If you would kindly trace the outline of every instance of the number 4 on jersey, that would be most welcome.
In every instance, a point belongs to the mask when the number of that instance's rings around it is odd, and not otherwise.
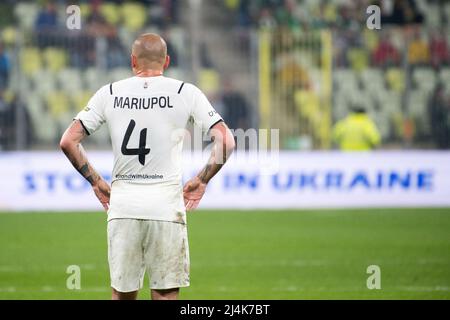
[[[129,142],[132,133],[137,123],[133,120],[131,120],[126,131],[121,147],[121,151],[123,155],[138,155],[139,162],[143,165],[145,165],[145,156],[150,153],[150,148],[145,148],[146,144],[147,132],[147,128],[142,129],[140,132],[139,144],[139,148],[128,148],[127,146]]]

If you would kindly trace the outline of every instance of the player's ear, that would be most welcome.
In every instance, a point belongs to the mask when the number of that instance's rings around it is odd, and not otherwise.
[[[133,69],[133,70],[137,68],[137,61],[136,57],[132,54],[130,55],[131,65]]]
[[[163,67],[165,71],[169,66],[170,64],[170,56],[168,55],[166,55],[166,60]]]

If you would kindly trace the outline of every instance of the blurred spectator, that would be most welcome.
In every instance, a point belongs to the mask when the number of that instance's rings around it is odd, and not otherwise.
[[[58,20],[56,7],[53,1],[47,1],[45,6],[46,7],[41,9],[38,15],[36,20],[35,25],[37,31],[47,31],[54,30],[58,25]]]
[[[0,91],[8,87],[8,84],[11,67],[9,58],[4,49],[3,45],[0,42]]]
[[[53,44],[57,37],[58,19],[56,6],[53,1],[47,1],[44,8],[41,9],[37,16],[35,23],[36,33],[37,33],[36,37],[37,43],[39,47],[45,47]]]
[[[213,68],[214,66],[210,56],[208,47],[205,42],[201,42],[200,45],[200,63],[202,67],[207,69],[209,68]]]
[[[170,57],[170,66],[174,67],[178,67],[179,65],[178,54],[177,49],[174,45],[170,39],[170,33],[168,29],[166,29],[162,32],[162,36],[165,41],[166,41],[167,47],[167,53]]]
[[[165,25],[173,24],[177,24],[178,22],[178,9],[180,5],[178,0],[161,0],[162,5],[164,9],[165,23]]]
[[[25,147],[29,147],[31,140],[32,134],[30,117],[25,107],[20,103],[16,95],[12,96],[10,94],[8,99],[5,91],[0,88],[0,150],[13,150],[15,147],[17,137],[16,136],[17,114],[19,113],[21,123],[24,130],[23,134],[25,135]]]
[[[386,12],[384,9],[381,22],[383,24],[396,24],[403,25],[408,24],[423,23],[423,16],[420,12],[414,0],[393,0],[393,4],[392,7],[385,4],[388,1],[383,1],[384,7],[389,7],[390,12]]]
[[[258,1],[242,0],[224,0],[225,6],[230,9],[235,11],[237,24],[242,27],[247,28],[255,24],[261,25],[265,27],[275,24],[281,26],[297,27],[301,25],[303,29],[314,28],[321,28],[327,26],[337,26],[343,28],[359,27],[365,23],[365,15],[361,14],[369,5],[374,4],[382,7],[382,24],[401,24],[399,25],[422,23],[424,19],[414,0],[377,0],[339,1],[315,1],[275,0],[262,0]]]
[[[395,65],[398,65],[400,61],[400,54],[398,51],[390,41],[389,38],[389,33],[382,33],[380,40],[378,44],[373,53],[372,58],[374,65],[379,67],[383,67]]]
[[[340,150],[347,151],[366,151],[374,149],[380,144],[381,140],[380,134],[374,122],[369,117],[363,107],[359,106],[354,106],[351,113],[344,119],[336,123],[333,129],[333,141],[339,145]]]
[[[445,32],[443,30],[442,33],[438,32],[433,33],[430,43],[429,50],[431,54],[431,63],[433,67],[437,68],[444,64],[447,65],[450,63],[450,54],[447,42],[445,36],[444,37]]]
[[[347,53],[349,49],[350,43],[350,38],[349,40],[350,33],[348,32],[339,32],[341,33],[336,33],[333,40],[334,59],[334,63],[335,63],[337,67],[346,67],[348,66],[347,57]]]
[[[10,107],[6,102],[4,98],[4,92],[1,88],[0,90],[0,150],[5,150],[8,142],[12,125],[11,126],[12,122],[10,118],[11,116]]]
[[[91,50],[87,50],[87,61],[91,62],[95,61],[96,47],[95,43],[99,37],[105,38],[107,47],[106,52],[106,67],[109,68],[128,64],[128,56],[124,54],[124,50],[119,38],[117,36],[117,31],[116,27],[107,21],[100,11],[100,7],[101,1],[95,0],[91,2],[91,12],[87,19],[86,27],[87,31],[87,34],[90,38],[89,42],[92,44],[87,47]]]
[[[440,149],[448,149],[450,146],[450,102],[449,98],[445,94],[444,87],[440,82],[436,87],[430,99],[428,108],[430,113],[430,121],[432,137],[436,145]]]
[[[274,18],[272,13],[269,8],[264,8],[263,10],[262,8],[259,18],[259,27],[265,29],[271,29],[275,28],[277,24],[275,18]]]
[[[222,96],[223,110],[223,116],[225,121],[231,129],[238,129],[238,128],[246,130],[250,127],[249,119],[250,111],[251,107],[245,98],[242,93],[238,92],[234,87],[230,79],[224,80],[224,91]]]
[[[281,26],[285,26],[290,28],[294,28],[299,26],[299,22],[293,14],[297,5],[295,1],[289,0],[285,0],[283,4],[283,5],[278,6],[278,7],[275,12],[275,15],[279,25]]]
[[[91,4],[91,11],[87,19],[87,24],[86,26],[88,34],[94,37],[102,36],[105,37],[114,37],[116,34],[116,28],[112,25],[108,23],[100,11],[100,7],[101,1],[97,0],[93,0]]]
[[[250,10],[250,0],[241,0],[239,1],[238,10],[238,25],[241,27],[248,27],[251,25],[252,21]]]
[[[159,28],[163,28],[166,27],[167,20],[166,14],[166,10],[161,3],[154,3],[151,9],[149,14],[149,18],[152,23],[153,24]]]
[[[417,65],[421,65],[426,64],[429,62],[430,58],[430,54],[428,45],[425,40],[421,36],[419,31],[418,31],[414,33],[414,38],[409,45],[408,50],[408,60],[410,64]]]
[[[343,28],[349,28],[352,24],[352,14],[351,7],[350,3],[345,3],[344,5],[340,6],[338,10],[339,14],[339,26]]]
[[[151,23],[159,28],[163,28],[174,24],[178,24],[180,19],[179,9],[182,7],[179,0],[135,0],[129,2],[140,3],[147,9],[148,8],[148,13]],[[121,0],[112,0],[115,2],[121,4],[127,3],[129,1]],[[110,0],[106,0],[109,2]]]
[[[277,71],[277,80],[285,86],[289,88],[302,89],[309,89],[311,85],[310,77],[306,68],[298,63],[295,56],[287,52],[284,53],[279,55],[279,64],[283,63],[282,64]]]

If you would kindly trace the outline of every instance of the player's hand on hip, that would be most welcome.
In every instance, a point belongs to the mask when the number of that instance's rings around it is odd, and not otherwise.
[[[190,179],[185,185],[183,189],[183,194],[186,210],[190,211],[196,209],[198,205],[206,190],[206,183],[202,182],[198,177],[193,177],[195,178]]]
[[[94,192],[96,196],[106,211],[109,209],[110,197],[110,193],[111,189],[108,183],[102,178],[101,178],[94,182],[92,186]]]

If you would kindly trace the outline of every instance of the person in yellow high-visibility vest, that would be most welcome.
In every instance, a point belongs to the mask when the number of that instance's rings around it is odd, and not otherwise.
[[[374,122],[370,118],[363,107],[359,106],[352,107],[352,112],[345,118],[336,123],[333,129],[333,140],[339,147],[343,151],[367,151],[375,148],[381,143],[381,138],[378,130]]]

